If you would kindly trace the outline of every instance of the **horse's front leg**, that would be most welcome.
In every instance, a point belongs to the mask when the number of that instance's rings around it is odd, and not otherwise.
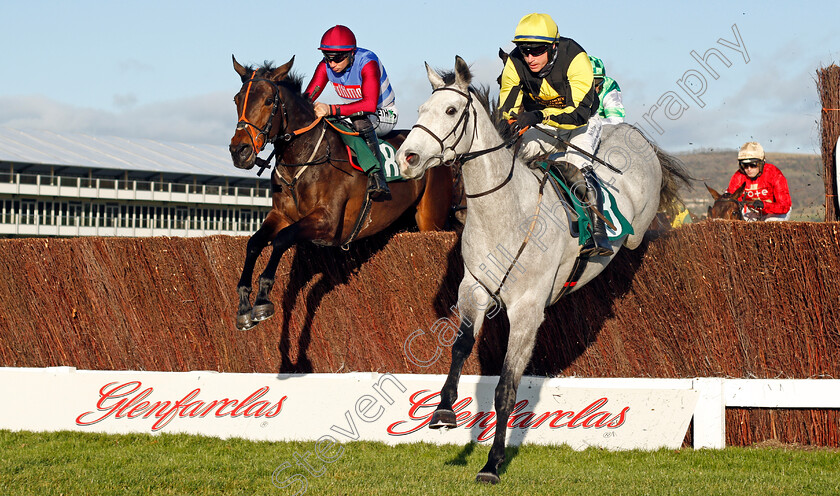
[[[242,330],[251,328],[274,315],[276,306],[268,299],[275,282],[276,271],[283,254],[293,245],[299,241],[305,240],[326,239],[335,223],[321,207],[310,212],[307,216],[292,224],[285,223],[280,215],[275,216],[274,232],[272,252],[264,270],[259,277],[259,285],[253,308],[249,305],[250,285],[254,263],[266,241],[265,234],[260,238],[260,231],[271,232],[273,210],[269,215],[258,233],[253,236],[249,243],[246,265],[238,289],[240,293],[240,307],[237,319],[237,327]]]
[[[274,238],[275,244],[275,253],[277,249],[277,241],[278,234],[284,226],[281,217],[272,210],[268,215],[257,232],[251,236],[247,244],[245,260],[240,279],[237,285],[237,291],[239,298],[239,302],[236,320],[236,329],[241,330],[247,330],[252,328],[259,322],[253,319],[250,298],[253,274],[256,262],[265,246]]]
[[[293,224],[286,227],[280,231],[272,242],[273,246],[271,254],[264,270],[259,277],[259,282],[258,291],[252,312],[252,319],[257,323],[267,319],[274,315],[275,311],[274,304],[269,300],[269,296],[275,282],[276,271],[283,254],[296,242],[299,229],[299,224]]]
[[[507,309],[510,322],[510,332],[507,350],[499,381],[495,393],[496,425],[494,440],[486,464],[477,475],[477,482],[499,483],[498,469],[504,461],[507,425],[516,400],[517,391],[522,375],[531,358],[536,339],[537,330],[544,319],[544,300],[523,298]]]
[[[460,316],[459,332],[453,343],[451,353],[452,358],[449,373],[441,391],[439,404],[432,416],[429,427],[433,429],[457,427],[456,416],[453,407],[458,395],[457,390],[463,366],[473,349],[477,336],[482,326],[484,318],[488,311],[499,312],[498,302],[485,291],[483,287],[470,275],[469,271],[465,271],[465,276],[459,285],[458,308]]]

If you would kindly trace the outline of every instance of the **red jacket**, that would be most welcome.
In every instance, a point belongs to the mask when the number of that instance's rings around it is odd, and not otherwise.
[[[778,168],[772,164],[766,162],[762,173],[754,179],[750,179],[740,169],[731,177],[727,192],[732,193],[742,185],[746,183],[744,192],[739,200],[761,200],[764,204],[764,208],[758,213],[762,215],[773,214],[786,214],[791,208],[792,204],[786,178]]]

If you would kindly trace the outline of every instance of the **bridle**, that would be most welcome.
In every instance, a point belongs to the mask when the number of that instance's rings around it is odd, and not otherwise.
[[[743,214],[743,210],[746,205],[746,202],[737,199],[733,197],[729,198],[725,198],[722,196],[716,199],[714,203],[722,202],[731,203],[735,203],[737,207],[736,211],[738,215],[738,220],[744,220]]]
[[[459,157],[455,149],[466,134],[467,127],[470,119],[470,109],[472,109],[473,120],[476,120],[477,112],[473,104],[471,92],[465,92],[449,87],[442,87],[433,90],[433,93],[443,90],[452,91],[466,98],[467,102],[458,120],[450,131],[441,139],[436,134],[426,127],[420,124],[415,124],[411,129],[418,128],[427,133],[438,142],[441,150],[441,154],[431,155],[424,164],[424,169],[427,169],[426,165],[429,160],[436,159],[441,163],[435,165],[441,165],[450,166],[457,162]],[[455,134],[459,126],[463,121],[463,127],[460,134],[452,145],[448,147],[445,145],[444,141]],[[452,151],[452,160],[445,160],[447,151]],[[474,128],[473,133],[473,140],[478,129]]]
[[[241,113],[236,128],[237,130],[246,129],[256,155],[261,152],[268,143],[274,144],[280,133],[272,138],[270,135],[271,128],[278,108],[282,109],[283,115],[283,127],[288,120],[285,104],[280,97],[280,89],[276,82],[269,79],[256,77],[256,71],[253,71],[251,76],[247,83],[247,87]],[[248,100],[253,83],[261,81],[266,82],[271,85],[273,92],[273,101],[271,113],[264,127],[261,128],[250,122],[245,115],[248,107]],[[260,136],[265,137],[262,145],[258,147],[256,144]]]
[[[509,142],[483,150],[458,154],[455,149],[466,134],[470,118],[471,109],[473,121],[477,121],[477,112],[473,102],[472,93],[468,90],[464,92],[452,87],[441,87],[433,90],[433,93],[444,90],[452,91],[466,98],[467,102],[458,120],[453,127],[442,139],[429,129],[421,124],[415,124],[411,129],[418,128],[424,131],[437,141],[441,150],[439,154],[431,155],[423,165],[425,170],[429,161],[435,159],[440,162],[434,166],[444,165],[449,166],[458,163],[463,164],[475,158],[502,148],[512,146],[520,136],[518,134]],[[499,190],[509,182],[513,175],[515,160],[515,153],[508,176],[501,184],[487,191],[476,194],[465,193],[466,198],[474,198],[484,196]],[[460,134],[452,145],[448,147],[444,143],[450,136],[454,136],[463,121],[463,127]],[[474,126],[472,139],[474,140],[477,133],[477,127]],[[451,151],[452,159],[446,160],[447,151]]]
[[[275,146],[267,159],[263,159],[257,156],[255,160],[256,165],[260,168],[256,175],[260,176],[265,169],[271,167],[270,163],[276,152],[276,143],[279,138],[288,143],[294,138],[303,134],[317,125],[322,119],[318,118],[308,126],[291,132],[284,132],[289,121],[285,102],[281,97],[280,87],[274,80],[256,77],[256,71],[253,71],[247,82],[246,96],[242,106],[242,111],[236,127],[237,130],[244,129],[248,132],[255,154],[259,154],[269,143]],[[259,81],[268,82],[271,86],[273,91],[272,104],[272,110],[266,123],[262,128],[249,121],[245,115],[252,84]],[[279,179],[292,190],[298,178],[309,165],[321,164],[329,160],[329,147],[323,157],[315,160],[315,155],[324,137],[326,127],[324,127],[310,158],[306,162],[299,164],[281,164],[288,166],[303,166],[290,182],[278,174]],[[277,133],[272,137],[270,133],[277,110],[282,110],[283,121]],[[260,136],[264,137],[263,143],[259,148],[256,144]]]

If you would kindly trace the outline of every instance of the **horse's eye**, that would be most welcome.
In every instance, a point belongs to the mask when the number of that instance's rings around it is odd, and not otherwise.
[[[273,104],[273,98],[269,98],[271,97],[267,98],[266,99],[264,105],[268,106]]]
[[[451,116],[454,115],[455,115],[456,111],[455,107],[448,107],[445,112],[446,112],[446,114]]]

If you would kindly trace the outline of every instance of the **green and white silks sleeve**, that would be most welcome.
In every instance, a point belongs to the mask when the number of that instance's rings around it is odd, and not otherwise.
[[[619,86],[616,81],[611,78],[605,77],[602,89],[599,95],[600,104],[598,113],[603,118],[604,124],[617,124],[625,121],[625,110],[622,102],[621,91]]]

